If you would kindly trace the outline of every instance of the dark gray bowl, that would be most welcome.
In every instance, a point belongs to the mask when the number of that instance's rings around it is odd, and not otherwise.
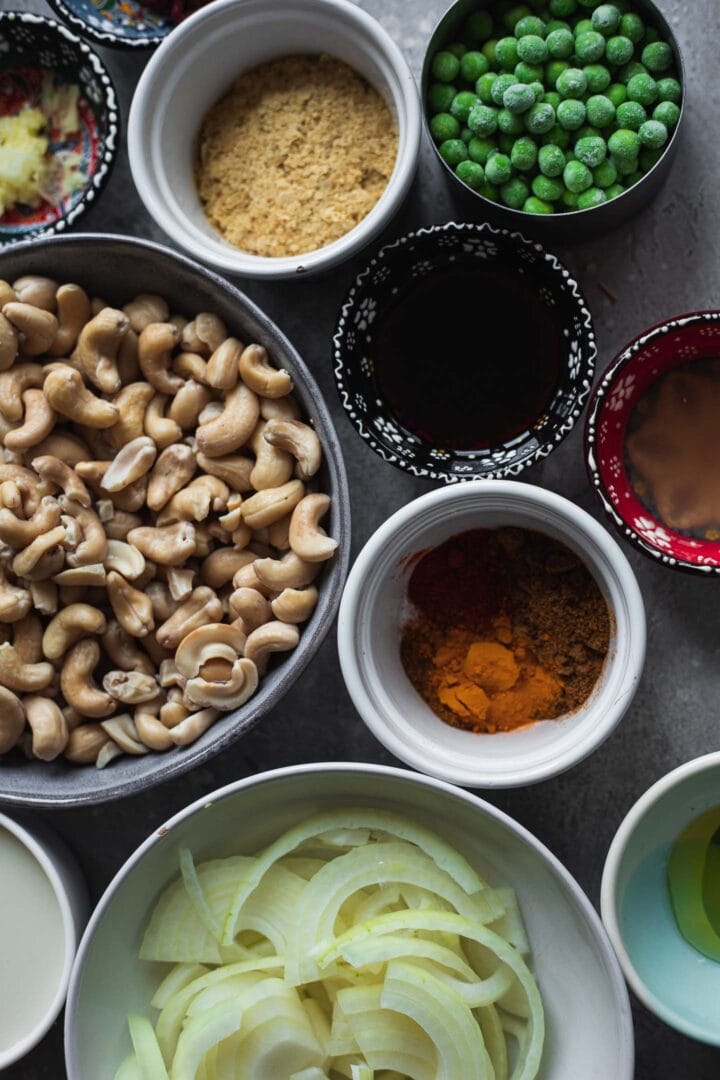
[[[679,119],[660,159],[637,183],[617,197],[593,208],[549,215],[539,215],[512,209],[485,197],[464,184],[440,155],[436,145],[429,132],[426,104],[432,58],[438,49],[456,39],[458,30],[471,13],[481,8],[494,8],[496,0],[455,0],[438,22],[427,45],[421,79],[421,91],[424,127],[439,162],[455,187],[464,193],[469,206],[474,204],[481,221],[487,221],[549,244],[570,245],[609,233],[639,212],[654,199],[667,179],[678,147],[679,135],[685,113],[687,83],[684,62],[674,31],[653,0],[632,0],[632,8],[642,15],[646,22],[656,27],[672,47],[679,80],[683,91]]]
[[[318,580],[319,601],[311,620],[304,626],[298,647],[269,671],[253,698],[239,710],[221,717],[190,747],[136,757],[122,756],[102,770],[58,760],[54,762],[27,761],[13,754],[0,759],[0,801],[30,805],[75,805],[107,801],[129,795],[177,775],[209,759],[254,726],[285,695],[313,658],[334,620],[348,568],[350,548],[350,510],[346,475],[340,446],[331,417],[313,377],[290,342],[244,294],[217,275],[186,258],[156,244],[124,237],[99,234],[78,234],[20,245],[0,253],[0,278],[12,280],[23,274],[43,274],[84,285],[91,293],[119,306],[140,291],[160,292],[176,311],[191,313],[204,310],[217,312],[236,336],[264,344],[277,364],[291,371],[299,401],[315,427],[324,449],[324,464],[319,480],[332,499],[328,532],[340,541],[338,551]]]

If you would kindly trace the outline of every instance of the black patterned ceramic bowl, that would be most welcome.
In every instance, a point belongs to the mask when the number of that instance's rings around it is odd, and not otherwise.
[[[13,115],[26,106],[34,107],[38,104],[45,74],[51,72],[56,85],[77,84],[80,89],[78,108],[80,127],[77,133],[61,139],[51,128],[48,133],[50,153],[70,151],[75,156],[84,179],[83,185],[56,204],[44,200],[36,207],[13,205],[0,218],[0,245],[60,233],[77,220],[99,195],[109,177],[120,141],[117,95],[109,74],[97,54],[74,34],[54,20],[30,13],[8,11],[0,13],[0,115]]]
[[[153,48],[160,44],[176,24],[169,15],[137,0],[47,0],[55,12],[78,32],[96,43],[104,46],[139,49]]]
[[[507,230],[485,225],[448,223],[409,234],[382,248],[356,279],[343,304],[334,336],[334,364],[336,380],[343,406],[362,438],[385,460],[422,478],[453,483],[464,480],[514,477],[552,452],[572,429],[583,410],[592,385],[596,348],[592,319],[578,285],[566,267],[543,247]],[[562,345],[559,382],[546,411],[526,431],[511,440],[486,450],[457,450],[433,446],[402,425],[382,397],[374,372],[375,333],[399,288],[410,279],[421,279],[460,260],[484,260],[502,273],[524,276],[551,312],[559,328]]]

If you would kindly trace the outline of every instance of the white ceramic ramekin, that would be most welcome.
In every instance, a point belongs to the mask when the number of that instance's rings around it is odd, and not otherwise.
[[[389,222],[408,192],[418,161],[421,133],[421,110],[414,78],[398,46],[371,16],[347,0],[217,0],[183,22],[163,43],[147,65],[135,93],[129,118],[128,145],[133,178],[146,208],[173,241],[199,259],[229,273],[258,278],[280,278],[327,269],[344,260],[368,243]],[[208,223],[196,191],[193,168],[196,139],[205,113],[241,72],[280,55],[327,53],[349,64],[375,86],[389,105],[397,123],[399,143],[395,167],[385,192],[365,219],[343,237],[320,249],[300,256],[271,258],[248,254],[227,243]]]
[[[611,733],[631,703],[643,668],[646,638],[644,606],[634,574],[618,544],[590,515],[560,495],[524,483],[500,480],[459,485],[432,492],[404,506],[374,533],[358,557],[348,579],[339,613],[338,640],[341,668],[351,698],[368,727],[393,754],[420,771],[464,786],[485,788],[522,786],[544,780],[565,770],[585,758]],[[439,719],[414,689],[402,666],[398,647],[413,556],[469,529],[498,527],[502,524],[536,529],[561,541],[582,558],[593,574],[614,616],[614,630],[608,658],[595,690],[582,709],[554,721],[541,721],[515,732],[480,735],[453,728]]]
[[[43,1017],[30,1030],[23,1033],[12,1046],[0,1051],[0,1071],[18,1061],[40,1042],[56,1019],[65,1001],[72,968],[79,941],[89,915],[89,900],[85,884],[75,860],[59,838],[34,818],[23,818],[23,823],[0,813],[0,828],[7,830],[24,846],[39,865],[50,883],[61,913],[64,938],[63,963],[54,995]],[[2,865],[0,865],[0,888],[2,884]]]

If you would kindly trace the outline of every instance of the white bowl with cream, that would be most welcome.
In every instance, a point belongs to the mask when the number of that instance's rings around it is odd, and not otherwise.
[[[338,643],[342,672],[353,703],[370,730],[394,755],[420,771],[466,787],[495,788],[522,786],[550,778],[584,759],[609,736],[632,702],[645,659],[646,627],[642,598],[633,570],[614,538],[586,512],[562,496],[532,485],[502,479],[453,485],[422,496],[396,512],[374,533],[359,555],[349,575],[339,612]],[[537,530],[565,544],[584,562],[593,575],[614,618],[608,658],[594,690],[582,708],[557,719],[538,722],[515,731],[482,735],[452,727],[438,718],[414,688],[403,667],[399,647],[413,557],[467,530],[511,525]]]
[[[0,812],[0,1071],[15,1063],[39,1043],[56,1019],[64,1003],[78,943],[89,914],[89,903],[85,885],[75,861],[60,840],[36,820],[22,824]]]
[[[421,135],[421,108],[414,78],[398,46],[376,20],[348,0],[217,0],[181,23],[167,38],[148,63],[135,91],[128,126],[128,148],[134,182],[148,211],[174,242],[197,258],[228,273],[259,278],[281,278],[329,269],[361,249],[388,224],[407,194],[417,167]],[[278,56],[326,54],[345,62],[374,86],[388,105],[397,125],[398,148],[395,166],[385,191],[366,217],[350,231],[325,247],[298,256],[266,257],[247,253],[227,242],[207,220],[197,192],[193,169],[198,134],[205,114],[240,74]]]

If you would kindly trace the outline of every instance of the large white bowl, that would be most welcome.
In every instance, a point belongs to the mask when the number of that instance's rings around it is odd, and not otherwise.
[[[590,515],[565,498],[530,484],[501,480],[475,482],[434,491],[411,502],[388,519],[367,542],[351,570],[340,607],[338,637],[341,668],[351,699],[371,731],[397,757],[423,772],[469,787],[512,787],[538,782],[564,771],[590,754],[614,729],[633,698],[644,664],[646,636],[644,606],[635,576],[619,545]],[[403,668],[399,647],[408,579],[412,571],[413,557],[468,529],[489,528],[509,525],[535,529],[563,542],[583,560],[593,574],[615,619],[610,649],[601,677],[588,701],[574,713],[508,733],[481,735],[454,728],[440,720],[415,690]]]
[[[433,828],[462,851],[492,882],[508,884],[516,888],[533,948],[532,961],[545,1006],[548,1031],[542,1073],[543,1080],[632,1080],[634,1053],[629,1001],[619,967],[597,916],[581,889],[559,862],[537,839],[499,810],[451,786],[396,769],[357,764],[318,764],[278,770],[234,783],[194,803],[154,832],[118,873],[98,905],[81,944],[71,980],[65,1022],[66,1064],[69,1080],[111,1080],[128,1047],[126,1012],[147,1010],[161,966],[138,962],[137,955],[145,925],[159,892],[178,874],[178,849],[187,845],[199,860],[235,853],[252,853],[303,818],[329,806],[372,805],[404,813]]]
[[[138,83],[129,117],[128,146],[133,179],[147,210],[176,243],[203,261],[225,271],[252,277],[277,278],[326,269],[341,262],[370,241],[389,222],[408,192],[418,161],[421,133],[421,110],[416,86],[403,54],[384,29],[368,14],[348,0],[219,0],[195,13],[170,34],[151,59]],[[197,137],[204,115],[242,72],[283,54],[328,54],[346,62],[368,80],[386,100],[396,120],[399,141],[395,167],[384,193],[365,219],[344,236],[319,250],[292,257],[262,257],[246,253],[226,242],[208,222],[198,196],[192,171]]]

